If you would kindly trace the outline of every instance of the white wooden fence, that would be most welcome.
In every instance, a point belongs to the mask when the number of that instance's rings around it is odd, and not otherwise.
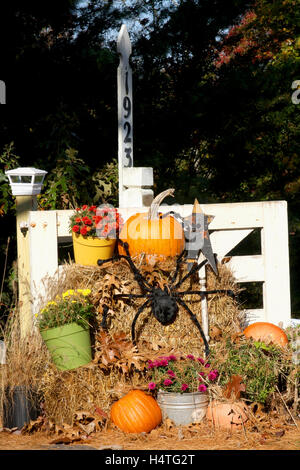
[[[208,204],[201,205],[203,213],[215,216],[209,226],[211,243],[214,252],[220,261],[241,241],[256,228],[261,228],[261,255],[233,256],[228,263],[238,283],[251,282],[262,282],[263,288],[263,308],[246,311],[248,324],[257,321],[268,321],[284,327],[289,326],[291,319],[289,263],[287,205],[286,201],[263,202]],[[58,266],[58,243],[64,243],[72,240],[69,230],[69,218],[73,211],[69,210],[55,210],[51,211],[27,211],[28,221],[29,267],[28,271],[31,299],[32,313],[39,311],[41,299],[45,297],[46,282],[47,278],[52,277],[58,280],[61,275],[62,268]],[[180,213],[184,217],[192,213],[193,205],[177,205],[173,206],[161,205],[161,212],[172,210]],[[125,220],[131,215],[137,212],[146,212],[148,208],[120,208],[120,212]],[[19,263],[22,262],[22,253],[19,253]]]

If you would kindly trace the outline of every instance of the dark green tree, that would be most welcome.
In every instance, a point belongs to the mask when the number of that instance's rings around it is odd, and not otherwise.
[[[176,185],[178,198],[184,203],[200,191],[207,199],[207,174],[210,170],[206,167],[205,144],[202,139],[199,153],[200,136],[204,135],[207,127],[205,114],[210,108],[207,91],[210,87],[213,61],[220,34],[245,11],[248,5],[246,1],[232,1],[228,2],[199,0],[185,0],[178,2],[169,2],[170,9],[163,9],[164,2],[150,2],[151,7],[155,4],[159,14],[153,17],[149,14],[144,33],[135,44],[133,62],[135,69],[134,81],[135,85],[134,106],[135,134],[135,160],[140,164],[153,166],[159,175],[156,179],[159,189],[163,189],[167,186]]]

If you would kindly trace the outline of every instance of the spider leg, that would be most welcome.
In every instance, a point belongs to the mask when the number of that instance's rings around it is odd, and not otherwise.
[[[201,296],[202,297],[205,295],[219,293],[224,293],[234,299],[236,298],[236,296],[232,290],[228,289],[216,289],[218,290],[199,291],[191,291],[187,290],[187,291],[173,293],[173,294],[176,298],[177,295],[182,296],[188,294],[197,294]]]
[[[126,255],[123,255],[119,254],[115,255],[111,258],[104,260],[99,259],[97,262],[98,266],[102,266],[104,263],[117,260],[124,259],[127,261],[131,269],[134,274],[135,279],[143,290],[150,292],[152,291],[150,284],[148,283],[146,279],[144,279],[142,275],[138,269],[135,265],[132,260],[129,252],[128,245],[125,241],[125,244],[122,240],[118,239],[118,243],[125,249]]]
[[[139,285],[146,290],[151,290],[151,285],[146,281],[148,280],[144,279],[142,275],[138,269],[133,262],[129,252],[129,247],[127,242],[123,242],[122,240],[118,239],[118,243],[123,247],[126,253],[126,255],[119,255],[121,258],[126,259],[130,266],[134,274],[134,276]]]
[[[205,354],[207,358],[209,355],[209,345],[206,338],[204,333],[195,314],[193,313],[182,299],[178,298],[177,301],[188,313],[190,316],[192,320],[197,327],[200,333],[204,343],[205,347]]]
[[[178,273],[182,260],[183,257],[186,256],[187,252],[186,250],[183,250],[179,256],[178,256],[176,264],[176,268],[174,273],[171,279],[170,278],[170,282],[172,285],[175,281],[177,277]]]
[[[135,298],[145,298],[149,297],[149,294],[125,294],[120,293],[122,294],[116,294],[115,293],[114,298],[130,298],[128,299]]]
[[[181,280],[177,282],[173,288],[174,289],[178,288],[185,280],[196,272],[200,270],[207,262],[209,260],[205,259],[199,264],[196,263],[190,270]]]
[[[145,303],[140,306],[133,320],[131,329],[132,339],[133,344],[136,345],[135,340],[135,325],[139,316],[142,312],[149,304],[151,302],[151,298],[149,298]]]
[[[102,266],[104,264],[108,262],[113,261],[113,262],[119,260],[120,255],[119,254],[115,254],[117,255],[113,255],[111,258],[105,259],[98,259],[97,262],[98,266]]]
[[[108,329],[107,320],[108,312],[109,308],[106,304],[104,305],[103,306],[103,313],[102,320],[100,326],[101,328],[102,326],[103,330],[107,330]]]

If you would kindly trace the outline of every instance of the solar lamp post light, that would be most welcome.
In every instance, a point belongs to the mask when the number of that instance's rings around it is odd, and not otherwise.
[[[32,327],[32,309],[30,291],[30,287],[31,272],[32,268],[30,264],[31,255],[30,230],[29,222],[30,218],[30,211],[37,211],[37,195],[41,192],[45,176],[47,171],[42,170],[31,167],[22,167],[5,171],[11,187],[12,193],[16,198],[16,224],[17,242],[18,264],[18,285],[20,304],[19,303],[21,335],[26,336],[30,331]]]

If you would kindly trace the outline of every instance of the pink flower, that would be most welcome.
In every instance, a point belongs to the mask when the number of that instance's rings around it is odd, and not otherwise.
[[[176,356],[172,355],[170,355],[167,359],[170,361],[176,361]]]
[[[203,366],[205,363],[204,359],[203,359],[199,357],[198,359],[197,357],[197,361],[201,363]]]
[[[148,389],[150,390],[154,390],[156,386],[156,383],[152,382],[151,381],[148,385]]]
[[[202,377],[206,376],[205,375],[204,372],[199,372],[200,377],[198,377],[198,381],[199,379],[202,383]]]
[[[206,365],[205,363],[205,368],[209,368],[210,366],[210,364],[208,362]]]
[[[208,379],[211,381],[217,380],[216,379],[218,376],[218,372],[217,370],[213,370],[208,374]]]
[[[168,379],[165,379],[163,383],[165,386],[169,386],[172,385],[173,381],[172,383],[172,380]]]
[[[183,385],[182,383],[181,390],[184,391],[188,388],[188,385],[184,383]]]
[[[207,388],[206,385],[202,384],[200,384],[198,388],[198,391],[201,392],[206,392]]]
[[[153,365],[153,367],[167,366],[168,365],[168,361],[165,359],[163,359],[161,360],[158,359],[156,360],[152,363]]]
[[[159,366],[167,366],[168,364],[168,360],[166,359],[162,359],[159,364]]]
[[[186,356],[188,359],[194,360],[196,358],[192,355],[190,354]]]
[[[150,360],[149,359],[147,368],[150,369],[154,368],[155,367],[154,363]]]
[[[174,371],[170,370],[168,370],[167,373],[170,377],[175,378],[175,374]]]

